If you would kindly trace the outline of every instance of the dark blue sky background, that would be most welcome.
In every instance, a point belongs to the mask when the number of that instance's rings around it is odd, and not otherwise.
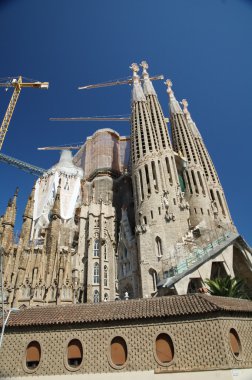
[[[101,82],[130,75],[129,64],[146,59],[149,64],[151,74],[163,74],[173,81],[175,94],[178,99],[187,98],[192,116],[201,132],[218,171],[234,221],[240,233],[252,244],[251,220],[252,210],[251,189],[252,185],[251,162],[252,115],[251,111],[252,65],[252,0],[124,0],[73,0],[1,0],[0,5],[0,77],[19,75],[50,82],[50,90],[23,89],[20,97],[1,152],[48,169],[58,160],[59,152],[37,152],[38,146],[59,145],[83,141],[98,128],[111,127],[123,135],[131,133],[128,123],[55,123],[48,121],[49,117],[106,115],[130,114],[130,86],[124,86],[88,91],[77,91],[79,85]],[[17,228],[21,227],[22,213],[35,177],[0,162],[0,215],[4,212],[8,199],[14,193],[16,185],[20,187]],[[165,114],[168,114],[167,98],[164,85],[161,81],[154,83]],[[2,119],[12,92],[0,88],[0,115]]]

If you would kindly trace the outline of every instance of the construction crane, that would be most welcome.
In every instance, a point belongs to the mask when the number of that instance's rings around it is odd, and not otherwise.
[[[2,153],[0,153],[0,162],[3,162],[18,168],[31,174],[39,177],[43,175],[44,172],[46,172],[46,169],[41,168],[23,161],[17,159],[13,157],[11,157]]]
[[[40,147],[36,149],[38,150],[77,150],[81,148],[83,146],[81,145],[71,145],[69,146],[56,146]]]
[[[130,117],[117,117],[101,116],[97,116],[95,117],[80,117],[62,118],[49,118],[50,121],[130,121]]]
[[[7,80],[3,81],[2,82],[0,78],[0,87],[3,87],[7,89],[13,86],[14,90],[8,106],[4,117],[0,128],[0,149],[1,151],[2,147],[13,113],[18,99],[22,88],[30,87],[35,88],[37,88],[48,89],[49,85],[49,83],[48,82],[44,82],[29,80],[23,83],[23,79],[27,79],[20,76],[16,78],[7,78]]]
[[[101,83],[88,85],[84,86],[78,87],[79,90],[85,90],[97,88],[107,87],[119,85],[128,84],[132,84],[133,82],[132,78],[126,78],[128,79],[120,80],[110,81]],[[151,80],[163,80],[165,76],[161,75],[157,75],[152,77],[148,78]],[[141,78],[139,79],[142,81],[145,79]]]

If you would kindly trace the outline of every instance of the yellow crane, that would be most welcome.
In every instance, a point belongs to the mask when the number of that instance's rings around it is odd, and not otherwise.
[[[49,85],[49,82],[31,81],[33,80],[29,81],[23,82],[24,77],[20,76],[16,78],[8,78],[8,80],[3,82],[0,82],[0,87],[3,87],[7,89],[12,86],[14,89],[13,93],[8,106],[0,128],[0,149],[1,151],[2,147],[10,122],[12,116],[18,99],[22,88],[30,87],[37,88],[48,89]]]

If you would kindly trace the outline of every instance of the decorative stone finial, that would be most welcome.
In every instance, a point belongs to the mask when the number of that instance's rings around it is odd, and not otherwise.
[[[151,95],[156,95],[156,93],[152,83],[149,78],[149,75],[147,71],[148,67],[149,67],[147,62],[146,61],[142,61],[140,65],[143,69],[142,74],[143,80],[144,78],[143,89],[144,93],[146,96]]]
[[[171,80],[169,79],[167,79],[164,83],[167,87],[167,92],[169,96],[170,100],[170,109],[172,114],[183,114],[183,113],[179,104],[175,97],[174,93],[172,89],[172,85],[173,85]]]
[[[169,79],[167,79],[164,83],[167,87],[167,92],[169,93],[173,93],[172,88],[171,90],[172,85],[173,85],[171,80]]]
[[[193,123],[193,121],[192,121],[190,113],[188,109],[188,105],[189,105],[186,99],[182,99],[181,103],[183,106],[184,107],[183,110],[184,115],[185,115],[188,122]]]
[[[132,101],[146,101],[145,95],[144,95],[142,87],[140,81],[139,75],[137,74],[139,70],[139,66],[135,63],[132,63],[131,67],[130,65],[130,68],[133,72],[132,83],[133,81],[132,96]]]
[[[142,61],[140,65],[144,70],[147,70],[149,67],[147,62],[146,61]]]
[[[136,63],[132,63],[130,67],[130,69],[134,72],[132,73],[137,73],[139,71],[139,67]]]
[[[183,109],[184,114],[187,114],[189,112],[188,109],[188,105],[189,105],[186,99],[182,99],[181,104],[182,104],[184,108]]]

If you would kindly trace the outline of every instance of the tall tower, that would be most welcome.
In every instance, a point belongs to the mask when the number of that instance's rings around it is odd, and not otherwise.
[[[172,254],[175,246],[188,228],[187,219],[189,215],[186,209],[182,209],[177,197],[178,185],[178,176],[176,170],[175,161],[167,131],[164,117],[154,89],[147,72],[147,64],[143,61],[144,92],[141,86],[138,74],[139,69],[136,64],[132,64],[133,75],[131,133],[132,175],[133,188],[135,200],[135,214],[137,242],[140,259],[140,266],[142,289],[142,296],[153,295],[156,290],[157,275],[162,271],[162,260],[170,261],[170,266],[174,265]],[[185,216],[181,218],[182,210]]]
[[[184,107],[183,110],[185,116],[189,127],[192,133],[198,152],[202,166],[203,167],[209,190],[211,199],[213,212],[217,222],[223,223],[227,225],[233,224],[225,197],[224,192],[222,187],[217,173],[211,158],[195,123],[194,123],[188,110],[188,103],[186,99],[182,99],[182,103]]]
[[[172,88],[172,82],[168,79],[166,82],[168,95],[170,100],[170,110],[171,126],[174,150],[185,157],[188,162],[184,178],[187,186],[186,196],[190,205],[190,219],[192,227],[195,227],[201,223],[201,226],[209,230],[213,228],[213,222],[214,218],[212,208],[209,192],[206,179],[194,137],[189,127],[185,116],[179,104],[174,95]]]

